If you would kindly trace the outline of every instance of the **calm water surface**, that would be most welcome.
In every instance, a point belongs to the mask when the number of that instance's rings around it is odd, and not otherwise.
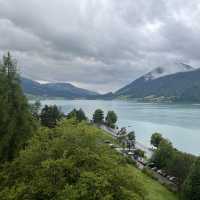
[[[137,103],[130,101],[121,101],[85,100],[47,100],[40,102],[43,104],[55,104],[61,108],[63,112],[67,113],[75,108],[82,108],[90,119],[95,109],[99,108],[105,111],[105,114],[109,110],[113,110],[117,113],[118,117],[118,126],[120,127],[124,126],[128,128],[128,130],[133,130],[136,132],[136,136],[137,140],[149,146],[150,140],[152,133],[157,132],[163,133],[164,137],[169,139],[173,142],[174,146],[183,151],[191,153],[198,155],[200,154],[200,104],[159,104]]]

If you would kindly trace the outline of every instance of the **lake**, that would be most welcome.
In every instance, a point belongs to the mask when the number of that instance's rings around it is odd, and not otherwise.
[[[171,140],[175,147],[182,151],[192,153],[198,155],[200,154],[200,104],[164,104],[142,103],[138,103],[131,101],[122,101],[116,100],[112,101],[94,100],[45,100],[41,101],[42,105],[46,104],[50,105],[55,104],[61,108],[64,113],[68,113],[75,108],[77,109],[82,108],[85,112],[87,116],[91,119],[94,111],[98,108],[102,109],[105,113],[109,110],[113,110],[117,113],[118,117],[118,123],[117,123],[119,127],[127,127],[127,129],[131,131],[134,130],[136,134],[136,139],[146,145],[150,147],[150,138],[153,132],[160,132],[165,137]]]

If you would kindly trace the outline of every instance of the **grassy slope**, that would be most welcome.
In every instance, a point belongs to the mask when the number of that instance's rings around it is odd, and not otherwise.
[[[176,195],[175,194],[171,192],[162,185],[156,181],[146,175],[134,167],[132,166],[129,167],[137,174],[138,178],[144,185],[145,189],[148,193],[148,200],[176,200],[178,199]]]

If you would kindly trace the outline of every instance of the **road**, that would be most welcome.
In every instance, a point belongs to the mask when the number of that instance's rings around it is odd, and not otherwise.
[[[141,143],[137,141],[135,143],[135,147],[144,151],[147,158],[148,159],[150,159],[152,157],[153,151],[151,150],[147,147]],[[110,128],[104,125],[100,125],[100,128],[106,132],[110,134],[114,137],[116,138],[117,136],[117,130]]]

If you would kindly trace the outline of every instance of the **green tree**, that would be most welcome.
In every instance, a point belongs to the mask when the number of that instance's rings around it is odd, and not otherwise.
[[[77,117],[77,111],[78,110],[74,109],[72,111],[67,114],[67,119],[74,119],[72,118],[76,119]]]
[[[188,175],[190,171],[191,167],[195,160],[195,156],[189,154],[183,153],[179,151],[175,150],[172,158],[169,162],[167,168],[168,173],[176,177],[177,179],[177,184],[180,191],[181,186],[185,180]]]
[[[97,111],[96,109],[93,115],[93,119],[94,123],[100,124],[103,123],[104,117],[104,113],[101,109],[97,109]]]
[[[166,168],[170,165],[169,164],[171,161],[174,155],[174,149],[171,143],[167,140],[162,140],[159,145],[157,149],[154,153],[152,157],[152,161],[156,164],[157,167],[162,168],[160,169]]]
[[[60,111],[56,105],[51,106],[45,105],[41,112],[40,119],[41,117],[41,123],[42,125],[50,128],[54,128],[57,124],[58,121],[63,117],[63,113]]]
[[[200,157],[198,157],[198,158],[192,167],[192,168],[187,178],[184,183],[182,192],[182,196],[184,200],[199,200],[200,198]]]
[[[192,165],[196,159],[195,156],[185,153],[181,152],[174,148],[172,144],[167,140],[163,138],[162,139],[158,147],[154,153],[152,157],[152,161],[154,162],[156,166],[163,169],[170,175],[176,177],[176,182],[179,190],[180,192],[181,187],[189,173]]]
[[[0,117],[1,115],[0,122],[0,160],[10,160],[14,158],[18,154],[19,150],[25,146],[27,141],[30,137],[35,127],[28,103],[23,93],[20,85],[19,76],[17,72],[17,65],[16,61],[12,59],[10,53],[9,53],[3,57],[2,65],[0,63]]]
[[[108,111],[106,118],[106,124],[111,127],[114,128],[115,124],[117,121],[117,116],[115,112],[113,111]]]
[[[156,147],[158,147],[160,143],[163,139],[162,135],[159,133],[154,133],[153,135],[152,133],[151,140],[151,144]]]
[[[40,118],[40,113],[41,105],[40,101],[36,100],[38,101],[36,101],[32,104],[30,104],[30,109],[32,114],[35,119],[39,120]]]
[[[87,120],[87,118],[83,110],[81,109],[78,110],[74,109],[67,115],[68,120],[69,119],[74,118],[79,122]]]
[[[136,138],[135,137],[135,132],[133,131],[128,133],[128,139],[127,137],[128,141],[128,145],[127,143],[129,149],[130,151],[130,149],[135,147]]]

